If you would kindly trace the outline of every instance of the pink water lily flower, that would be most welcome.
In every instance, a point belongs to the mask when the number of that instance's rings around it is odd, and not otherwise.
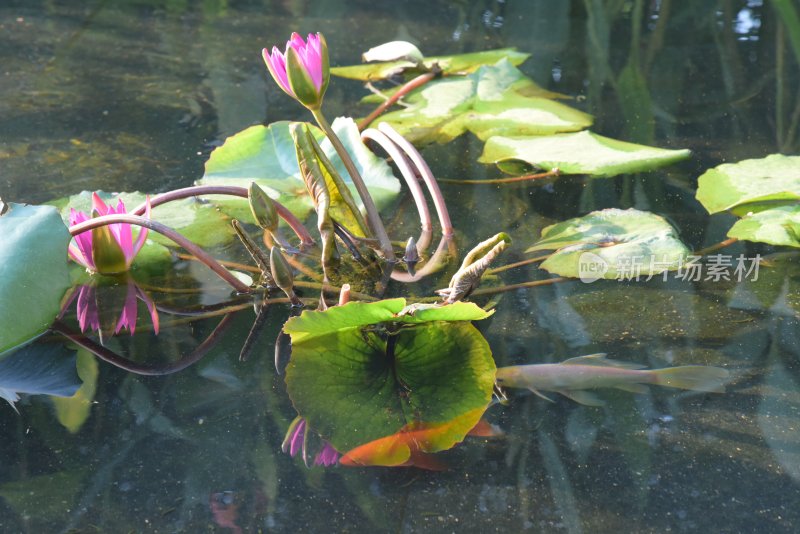
[[[327,46],[324,38],[321,33],[309,34],[306,42],[298,33],[293,33],[283,53],[274,45],[271,54],[267,48],[262,49],[262,55],[270,73],[281,88],[288,94],[310,108],[319,108],[328,85],[329,79],[329,63]]]
[[[79,234],[74,238],[75,244],[70,245],[68,251],[71,258],[91,271],[103,274],[110,274],[127,271],[130,267],[136,255],[144,245],[148,232],[146,228],[141,228],[135,242],[133,241],[131,225],[123,223],[116,223]],[[98,216],[127,213],[124,203],[119,199],[116,208],[106,204],[96,192],[92,194],[92,216],[71,207],[69,221],[71,226]],[[149,218],[150,212],[149,197],[145,216]]]

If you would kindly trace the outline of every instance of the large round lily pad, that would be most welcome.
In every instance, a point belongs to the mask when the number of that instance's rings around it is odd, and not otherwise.
[[[0,219],[0,296],[0,354],[28,341],[46,330],[59,313],[61,298],[70,286],[70,280],[67,262],[67,248],[71,238],[56,209],[50,206],[31,206],[11,203],[7,212]]]
[[[495,367],[488,344],[478,330],[467,321],[424,320],[425,310],[403,310],[404,299],[395,299],[374,303],[354,303],[320,312],[305,311],[300,317],[289,320],[284,329],[292,338],[292,356],[286,371],[287,390],[295,407],[311,426],[341,452],[392,434],[411,425],[433,425],[463,420],[463,428],[448,426],[447,439],[451,444],[461,440],[475,423],[472,417],[461,417],[468,412],[486,409],[491,398]],[[488,314],[473,304],[445,306],[441,310],[451,309],[454,316],[481,318]],[[430,318],[446,317],[449,312],[431,312]]]

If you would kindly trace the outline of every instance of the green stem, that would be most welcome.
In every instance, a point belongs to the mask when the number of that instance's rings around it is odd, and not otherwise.
[[[393,247],[374,203],[362,178],[349,154],[319,109],[311,109],[312,114],[332,144],[346,168],[366,210],[368,222],[370,229],[379,242],[381,250],[387,261],[394,262],[395,258]]]

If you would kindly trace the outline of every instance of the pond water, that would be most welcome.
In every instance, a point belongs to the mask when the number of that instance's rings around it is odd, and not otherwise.
[[[603,389],[604,407],[584,406],[554,394],[553,402],[511,390],[509,404],[492,406],[485,415],[504,435],[490,438],[472,437],[440,457],[447,469],[307,467],[279,450],[294,411],[272,361],[290,308],[274,304],[246,362],[238,357],[255,317],[251,301],[238,299],[239,312],[194,320],[190,310],[208,310],[230,298],[229,288],[196,263],[181,260],[169,277],[141,270],[132,274],[159,306],[161,333],[155,337],[144,301],[140,303],[136,336],[111,336],[127,286],[99,288],[112,311],[101,319],[104,345],[134,362],[126,371],[79,350],[78,371],[84,380],[96,373],[96,389],[83,409],[60,405],[47,396],[24,396],[16,408],[0,405],[0,530],[6,532],[258,532],[262,531],[431,532],[543,531],[548,532],[796,532],[800,527],[800,262],[795,254],[742,241],[719,252],[728,256],[767,257],[758,274],[738,279],[566,282],[497,294],[495,315],[475,323],[490,345],[497,365],[556,362],[593,352],[655,368],[692,364],[720,366],[732,373],[724,395],[652,387],[644,394]],[[577,176],[540,183],[444,185],[461,251],[502,230],[515,240],[502,262],[519,261],[546,225],[598,209],[634,207],[659,213],[675,225],[688,246],[699,249],[721,241],[735,217],[721,214],[710,217],[694,197],[699,174],[720,163],[796,151],[798,65],[776,11],[759,0],[686,2],[505,0],[466,2],[147,0],[77,2],[5,0],[0,7],[0,194],[5,201],[39,203],[88,190],[161,192],[189,185],[202,176],[205,159],[225,138],[249,126],[281,120],[311,120],[306,111],[276,88],[262,64],[260,48],[284,41],[292,31],[325,33],[334,65],[356,64],[365,49],[393,39],[413,40],[427,56],[514,47],[533,55],[520,69],[544,87],[576,98],[568,103],[595,116],[593,131],[615,138],[667,148],[690,148],[693,158],[657,171],[598,180]],[[476,162],[483,144],[469,134],[423,151],[438,178],[497,178],[499,171]],[[325,102],[326,115],[365,115],[371,108],[355,104],[366,92],[359,82],[333,78]],[[409,197],[383,212],[394,236],[415,232]],[[428,296],[449,279],[448,274],[410,288],[392,285],[387,295]],[[506,284],[549,278],[532,264],[501,275]],[[234,242],[211,250],[218,256],[249,263],[241,247]],[[55,333],[35,342],[36,350],[64,350]],[[640,66],[641,82],[626,82],[621,73],[632,60]],[[66,328],[79,329],[73,307],[61,319]],[[208,351],[197,349],[211,335]]]

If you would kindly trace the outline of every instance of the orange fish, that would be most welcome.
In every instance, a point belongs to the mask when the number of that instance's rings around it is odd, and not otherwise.
[[[413,466],[430,470],[444,470],[445,466],[432,453],[449,449],[463,440],[465,434],[464,429],[468,428],[476,431],[478,435],[496,435],[495,430],[487,423],[481,424],[480,418],[486,408],[482,407],[468,412],[447,422],[430,424],[422,423],[413,423],[406,425],[397,432],[359,446],[347,452],[340,458],[339,463],[346,466]]]

